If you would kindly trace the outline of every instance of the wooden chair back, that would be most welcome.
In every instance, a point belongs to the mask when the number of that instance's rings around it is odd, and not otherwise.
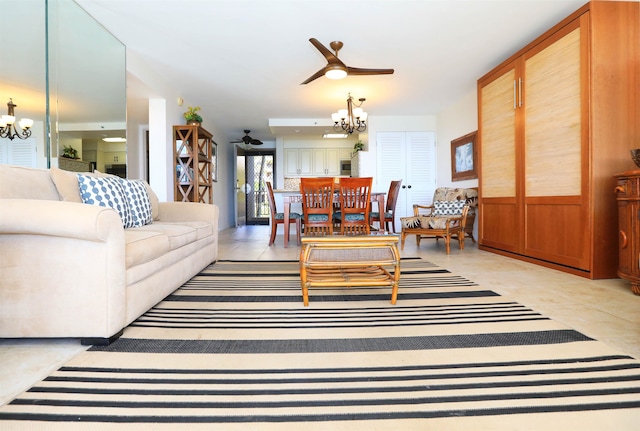
[[[390,184],[385,207],[385,229],[390,232],[391,228],[394,233],[396,232],[395,221],[396,217],[395,214],[395,210],[402,182],[402,180],[393,180]],[[380,222],[381,220],[379,212],[371,212],[370,222]]]
[[[369,219],[370,213],[370,204],[372,181],[372,177],[364,177],[362,178],[341,178],[340,183],[340,230],[341,234],[370,234],[370,223]]]
[[[277,224],[284,224],[285,221],[283,212],[277,212],[275,197],[271,182],[266,182],[268,194],[271,224],[271,228],[269,246],[273,245],[275,241],[277,232]],[[301,245],[301,214],[293,212],[289,214],[289,223],[293,222],[296,226],[297,244]]]
[[[306,178],[302,177],[300,184],[300,190],[302,197],[302,201],[304,232],[305,235],[329,235],[333,234],[333,219],[334,181],[332,177],[320,178]]]

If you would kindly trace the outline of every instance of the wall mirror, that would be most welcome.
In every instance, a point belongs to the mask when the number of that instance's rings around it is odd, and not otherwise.
[[[60,161],[64,146],[70,146],[77,150],[81,160],[102,171],[114,171],[121,174],[126,163],[126,142],[104,142],[104,138],[126,138],[126,54],[124,45],[114,37],[72,0],[1,0],[0,15],[19,23],[29,23],[29,25],[1,26],[0,34],[0,114],[6,113],[5,103],[11,98],[17,106],[16,117],[35,119],[32,137],[43,147],[48,166]]]

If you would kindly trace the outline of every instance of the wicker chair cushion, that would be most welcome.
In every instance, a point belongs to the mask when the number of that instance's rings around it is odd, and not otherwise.
[[[417,228],[432,229],[446,229],[446,222],[449,217],[443,216],[416,216],[414,217],[401,217],[400,219],[403,229],[413,229]],[[450,223],[449,227],[455,227],[459,225],[459,221],[457,220]]]

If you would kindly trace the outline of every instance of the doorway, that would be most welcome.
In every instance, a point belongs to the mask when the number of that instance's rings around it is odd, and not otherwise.
[[[267,181],[273,183],[275,174],[274,169],[275,153],[274,149],[267,150],[245,149],[237,146],[236,159],[237,178],[236,191],[237,198],[236,221],[236,226],[249,225],[268,225],[270,218],[269,204],[266,185]]]

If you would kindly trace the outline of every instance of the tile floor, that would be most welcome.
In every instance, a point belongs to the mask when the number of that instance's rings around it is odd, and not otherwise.
[[[420,249],[416,247],[414,238],[409,237],[401,255],[406,256],[419,256],[511,299],[526,305],[549,317],[583,333],[606,343],[622,352],[640,359],[640,296],[632,295],[628,282],[620,279],[600,280],[590,280],[478,250],[477,246],[467,239],[465,249],[461,251],[454,243],[450,255],[445,255],[443,241],[423,240]],[[4,404],[85,349],[77,340],[0,340],[0,403]],[[292,241],[287,249],[283,245],[283,236],[278,236],[274,246],[268,247],[269,226],[252,226],[224,230],[220,233],[219,259],[252,260],[298,259],[299,249],[296,245],[292,230]]]

